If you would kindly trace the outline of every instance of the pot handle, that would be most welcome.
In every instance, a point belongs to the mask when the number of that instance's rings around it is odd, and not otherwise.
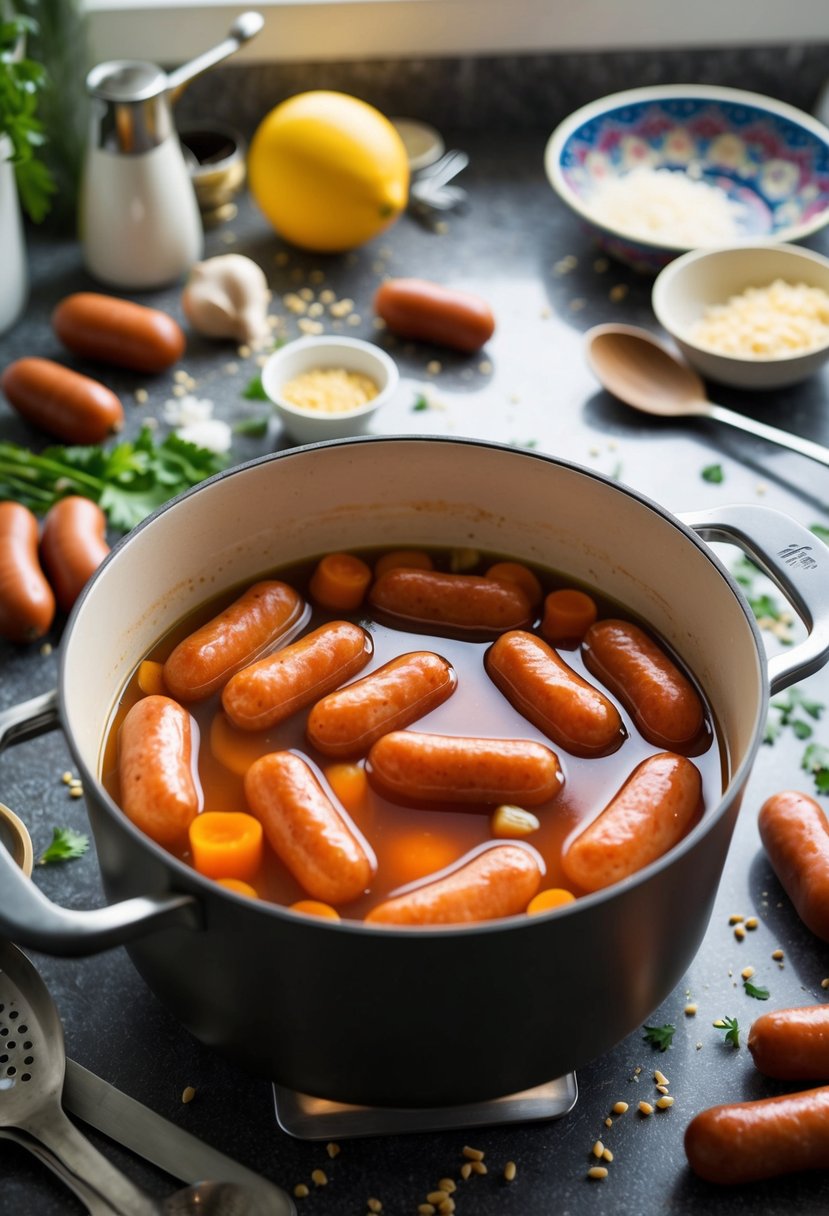
[[[21,870],[5,847],[0,843],[0,936],[49,954],[64,956],[86,955],[128,942],[154,930],[173,926],[192,929],[201,928],[201,916],[197,900],[188,895],[142,896],[92,910],[69,910],[53,904]],[[0,753],[8,746],[29,739],[59,726],[57,693],[51,691],[0,712]]]
[[[768,660],[769,690],[773,695],[821,669],[829,658],[829,550],[812,532],[787,515],[772,508],[751,504],[740,504],[681,514],[678,518],[706,541],[727,542],[738,545],[786,597],[809,633],[802,643]]]

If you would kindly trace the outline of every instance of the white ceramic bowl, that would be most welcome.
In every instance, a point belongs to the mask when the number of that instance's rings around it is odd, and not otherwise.
[[[334,336],[307,336],[290,342],[270,356],[262,371],[262,385],[283,423],[287,436],[301,444],[324,440],[344,438],[364,433],[372,415],[392,398],[399,382],[398,368],[392,358],[378,346],[360,339]],[[298,375],[318,369],[338,369],[365,374],[377,384],[378,394],[365,404],[347,411],[327,412],[299,407],[286,401],[282,394],[283,386]]]
[[[789,284],[802,284],[820,288],[829,294],[829,259],[813,251],[790,245],[769,246],[761,244],[689,252],[666,266],[656,278],[652,292],[652,304],[657,320],[672,337],[689,363],[705,377],[735,387],[753,389],[774,389],[794,384],[817,372],[829,357],[829,341],[805,351],[765,357],[719,353],[698,344],[693,333],[696,323],[708,307],[726,302],[750,287],[764,287],[779,279]]]
[[[545,151],[545,168],[549,181],[564,203],[583,219],[600,247],[638,270],[654,274],[671,259],[693,247],[724,243],[791,242],[809,236],[829,221],[829,130],[812,116],[771,97],[731,88],[690,83],[633,89],[599,98],[573,112],[552,132]],[[733,219],[738,232],[719,241],[689,241],[687,222],[672,232],[669,225],[660,226],[645,237],[604,222],[596,210],[595,196],[600,185],[643,167],[685,174],[720,190],[735,205]]]

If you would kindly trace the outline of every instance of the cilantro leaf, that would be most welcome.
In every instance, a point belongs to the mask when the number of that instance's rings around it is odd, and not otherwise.
[[[712,1025],[716,1028],[725,1031],[725,1042],[729,1043],[735,1048],[740,1047],[739,1038],[739,1026],[736,1018],[724,1017],[716,1020]]]
[[[818,793],[829,793],[829,748],[822,744],[815,742],[808,745],[804,752],[801,762],[801,768],[813,775]]]
[[[268,396],[262,383],[261,373],[257,373],[248,383],[241,393],[242,397],[249,400],[269,400]]]
[[[420,412],[428,410],[430,408],[428,399],[426,397],[423,393],[416,394],[416,396],[411,408],[413,412]]]
[[[746,978],[743,982],[744,989],[747,995],[759,1000],[765,1000],[769,999],[770,994],[768,989],[764,987],[752,984],[750,980]]]
[[[671,1046],[675,1031],[675,1026],[668,1024],[660,1026],[645,1026],[643,1038],[645,1042],[649,1042],[651,1046],[664,1052]]]
[[[724,480],[725,475],[721,465],[717,463],[704,467],[701,472],[701,476],[704,481],[714,484],[721,484]]]
[[[38,859],[38,864],[42,865],[75,859],[85,854],[89,846],[89,837],[85,834],[68,827],[54,827],[51,843]]]

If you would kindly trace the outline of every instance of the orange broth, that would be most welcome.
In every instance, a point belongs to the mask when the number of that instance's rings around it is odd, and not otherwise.
[[[542,857],[547,868],[540,888],[569,887],[561,868],[562,851],[602,810],[634,769],[646,757],[664,750],[644,740],[620,702],[603,688],[620,712],[628,737],[613,755],[585,759],[570,755],[519,714],[493,684],[484,670],[484,656],[495,635],[484,641],[394,626],[374,617],[367,605],[357,613],[332,614],[312,606],[312,613],[300,637],[329,620],[344,619],[359,623],[370,632],[375,646],[371,661],[354,679],[361,679],[392,659],[413,650],[432,650],[454,665],[458,681],[456,691],[442,705],[410,725],[409,730],[456,735],[532,739],[553,748],[564,773],[564,786],[549,803],[531,808],[541,825],[537,832],[514,838],[532,846]],[[471,851],[494,841],[489,824],[495,806],[405,806],[385,800],[367,782],[365,797],[349,810],[350,817],[376,854],[377,872],[369,890],[358,899],[337,909],[344,918],[359,919],[398,889],[454,864]],[[324,773],[338,762],[315,751],[304,735],[310,706],[270,730],[252,733],[236,729],[222,712],[219,692],[207,700],[185,706],[198,726],[198,770],[204,797],[203,811],[249,811],[243,789],[243,768],[266,753],[290,748],[302,754],[311,764],[327,792],[332,793]],[[655,640],[697,687],[705,708],[705,740],[689,754],[702,775],[703,807],[712,807],[720,801],[727,777],[727,756],[708,703],[692,675],[645,622],[635,621]],[[308,896],[266,844],[262,868],[250,881],[261,898],[287,906]],[[258,579],[253,579],[198,608],[141,658],[163,662],[177,643],[222,610]],[[142,696],[135,669],[114,714],[105,745],[102,782],[117,804],[120,800],[117,758],[118,729],[129,708]],[[284,580],[308,598],[308,586],[316,560],[257,576]],[[556,648],[570,667],[592,684],[602,687],[586,668],[577,645]],[[600,616],[636,620],[617,604],[583,587],[597,602]],[[573,581],[534,567],[545,594],[558,588],[574,586]],[[502,556],[488,554],[462,573],[482,574]],[[451,552],[430,552],[436,570],[451,570]],[[373,567],[383,550],[361,552],[360,556]],[[231,757],[237,772],[221,761],[216,752]],[[533,632],[538,634],[543,604],[537,610]],[[190,862],[189,851],[181,851],[180,860]],[[352,762],[365,766],[365,757]]]

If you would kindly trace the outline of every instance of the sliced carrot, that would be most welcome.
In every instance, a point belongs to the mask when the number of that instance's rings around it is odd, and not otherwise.
[[[253,763],[273,748],[263,735],[236,729],[223,712],[219,711],[213,717],[210,727],[210,750],[217,761],[230,771],[240,776],[244,776]]]
[[[227,889],[250,898],[258,899],[259,895],[255,888],[248,883],[238,879],[232,878],[220,878],[216,882]]]
[[[341,919],[338,912],[330,905],[320,901],[309,899],[304,899],[296,902],[290,905],[290,909],[304,914],[320,918],[339,921]]]
[[[339,763],[327,766],[324,770],[324,775],[336,796],[348,812],[353,815],[358,813],[365,801],[368,791],[368,783],[365,770],[361,765],[350,763]]]
[[[137,682],[140,689],[145,695],[166,695],[166,688],[163,677],[163,664],[152,660],[143,660],[139,666],[137,677]]]
[[[457,861],[465,847],[447,836],[442,836],[429,831],[410,831],[397,834],[383,844],[382,854],[379,859],[385,879],[390,887],[396,887],[434,874]]]
[[[427,552],[420,550],[394,550],[383,555],[375,564],[374,574],[376,579],[389,570],[399,568],[413,568],[429,570],[434,568],[432,560]]]
[[[496,563],[486,571],[486,577],[499,581],[515,583],[525,594],[531,606],[536,607],[541,603],[543,596],[543,589],[537,577],[530,568],[520,563],[504,561]]]
[[[361,604],[372,578],[372,573],[368,565],[360,559],[348,553],[331,553],[320,560],[311,578],[309,588],[311,596],[321,607],[334,611],[351,611],[357,609]]]
[[[577,588],[565,588],[549,593],[544,600],[544,613],[541,626],[541,634],[550,642],[580,641],[588,629],[597,618],[598,612],[597,605],[591,596]]]
[[[220,879],[225,878],[248,880],[260,868],[263,851],[263,829],[259,820],[243,812],[213,812],[200,813],[190,824],[189,837],[193,863],[198,872],[208,877]]]
[[[537,893],[529,903],[526,910],[528,915],[536,915],[564,905],[574,901],[576,897],[569,891],[562,888],[548,888]]]

